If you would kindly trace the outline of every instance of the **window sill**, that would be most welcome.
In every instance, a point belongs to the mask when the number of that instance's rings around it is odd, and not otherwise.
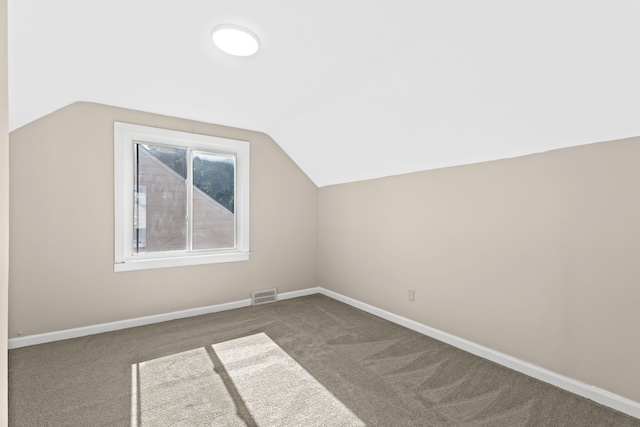
[[[173,267],[197,265],[243,261],[248,261],[250,256],[250,252],[232,252],[232,253],[200,255],[194,255],[182,257],[162,258],[130,260],[119,262],[114,263],[114,272],[121,272],[141,270]]]

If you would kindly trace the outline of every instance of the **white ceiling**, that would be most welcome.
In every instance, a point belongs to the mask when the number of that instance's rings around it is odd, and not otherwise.
[[[271,135],[318,186],[515,156],[557,148],[640,135],[640,4],[637,0],[445,1],[411,0],[272,0],[9,0],[10,126],[12,130],[75,101],[88,101],[261,131]],[[212,26],[230,22],[250,28],[261,37],[262,49],[253,57],[235,58],[218,51],[209,40]]]

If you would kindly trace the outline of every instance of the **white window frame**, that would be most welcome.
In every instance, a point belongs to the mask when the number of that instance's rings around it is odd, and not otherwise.
[[[250,253],[249,246],[249,142],[212,136],[151,127],[119,122],[114,122],[114,206],[115,252],[114,272],[119,272],[170,267],[249,260]],[[236,248],[210,250],[157,252],[145,254],[134,254],[132,245],[133,239],[134,179],[134,147],[135,143],[145,143],[182,148],[198,149],[236,155],[236,177],[234,207],[236,222]]]

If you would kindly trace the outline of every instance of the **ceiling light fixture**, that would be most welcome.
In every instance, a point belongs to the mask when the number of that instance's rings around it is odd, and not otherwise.
[[[218,48],[227,53],[236,56],[249,56],[255,54],[258,50],[260,46],[260,42],[258,36],[251,31],[241,26],[230,24],[222,24],[214,27],[211,32],[211,36],[214,43]]]

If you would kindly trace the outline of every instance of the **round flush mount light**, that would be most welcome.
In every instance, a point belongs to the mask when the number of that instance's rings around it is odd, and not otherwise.
[[[241,26],[230,24],[223,24],[213,28],[211,32],[211,36],[214,43],[219,49],[229,54],[236,56],[249,56],[254,54],[258,51],[260,44],[258,36],[251,31]]]

